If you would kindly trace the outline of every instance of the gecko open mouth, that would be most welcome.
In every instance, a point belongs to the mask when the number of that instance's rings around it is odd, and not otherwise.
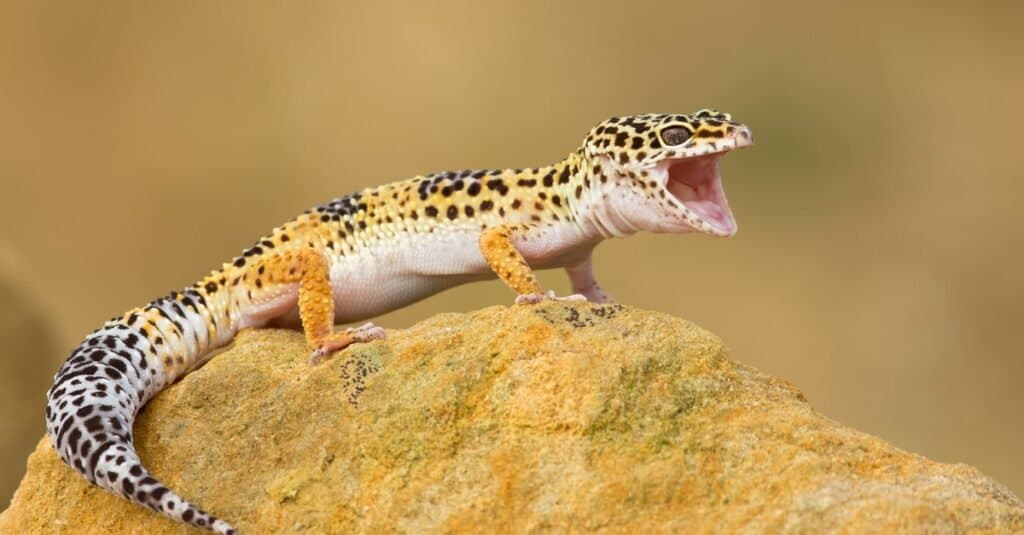
[[[725,153],[721,152],[695,157],[667,161],[668,179],[665,186],[675,199],[691,212],[711,227],[710,231],[715,234],[726,236],[734,234],[737,228],[736,222],[730,209],[723,189],[718,160]]]

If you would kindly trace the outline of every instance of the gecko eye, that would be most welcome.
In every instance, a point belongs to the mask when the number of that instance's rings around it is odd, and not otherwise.
[[[691,137],[691,133],[687,128],[680,126],[674,126],[663,129],[660,133],[663,142],[667,145],[673,146],[680,145],[687,141]]]

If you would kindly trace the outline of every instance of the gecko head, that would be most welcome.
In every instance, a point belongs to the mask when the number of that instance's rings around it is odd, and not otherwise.
[[[629,228],[659,232],[700,232],[716,236],[730,236],[736,233],[737,225],[726,200],[719,168],[719,159],[730,151],[751,145],[754,139],[749,128],[732,120],[728,114],[706,109],[688,115],[676,114],[654,114],[612,118],[597,125],[586,139],[583,149],[585,158],[601,165],[591,167],[604,176],[615,218],[627,223]]]

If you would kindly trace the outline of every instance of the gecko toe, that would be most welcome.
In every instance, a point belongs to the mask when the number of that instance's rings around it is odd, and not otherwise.
[[[549,291],[542,294],[521,294],[516,297],[515,303],[519,305],[527,305],[540,303],[545,300],[579,302],[587,302],[587,297],[581,294],[574,294],[562,297],[556,296],[555,291]]]
[[[361,326],[353,328],[346,329],[346,332],[352,336],[354,342],[367,342],[386,338],[386,331],[381,327],[377,326],[371,322],[367,322]]]

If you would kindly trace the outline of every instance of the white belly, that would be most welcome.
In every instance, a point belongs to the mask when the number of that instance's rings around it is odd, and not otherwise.
[[[415,302],[448,288],[471,282],[490,279],[495,277],[479,249],[479,228],[442,227],[429,234],[399,234],[365,245],[356,252],[337,256],[331,259],[330,275],[335,305],[335,322],[350,323],[367,319]],[[578,229],[571,224],[540,229],[518,240],[514,244],[531,266],[537,269],[544,269],[574,265],[586,259],[595,244],[581,239]],[[273,313],[275,325],[298,326],[298,315],[294,305],[298,290],[295,284],[295,292],[289,295],[291,301],[287,305],[283,300]]]
[[[369,318],[417,301],[450,287],[495,277],[477,247],[479,232],[457,229],[439,230],[429,235],[402,234],[361,249],[359,253],[334,259],[330,273],[334,294],[336,322],[347,323]]]

